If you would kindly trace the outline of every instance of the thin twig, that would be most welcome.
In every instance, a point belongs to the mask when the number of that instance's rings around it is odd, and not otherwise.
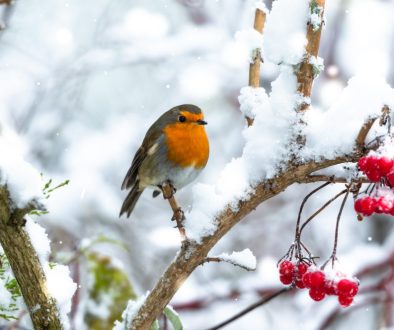
[[[231,323],[252,311],[257,308],[265,304],[284,293],[289,291],[293,289],[293,288],[294,287],[290,286],[282,289],[269,296],[264,298],[261,300],[251,305],[242,311],[225,321],[213,327],[206,329],[209,330],[216,330],[221,328]]]
[[[164,198],[167,199],[173,211],[173,216],[172,220],[175,220],[177,224],[177,227],[180,233],[182,240],[183,241],[187,240],[186,232],[184,227],[183,224],[184,218],[185,220],[184,214],[181,208],[178,204],[174,196],[174,190],[173,186],[169,183],[164,183],[161,188],[162,188]]]
[[[215,262],[225,262],[233,265],[244,269],[248,271],[253,271],[257,269],[255,268],[251,268],[244,265],[238,263],[233,260],[221,258],[222,257],[207,257],[202,261],[200,265],[203,265],[204,263]]]
[[[332,198],[329,200],[321,207],[308,218],[303,224],[300,229],[299,234],[301,237],[301,234],[306,225],[311,221],[322,211],[330,204],[343,194],[347,192],[347,190],[345,189],[340,192]]]
[[[315,5],[322,8],[320,13],[321,23],[320,27],[316,30],[314,25],[309,23],[307,28],[307,32],[306,37],[308,41],[306,46],[304,58],[300,64],[299,69],[296,73],[298,85],[298,92],[305,98],[310,98],[312,89],[312,85],[315,75],[313,64],[310,63],[310,57],[317,57],[320,44],[320,40],[323,22],[324,12],[325,0],[313,0],[317,4]],[[309,106],[309,102],[305,101],[299,105],[297,110],[302,111],[306,110]],[[312,0],[309,6],[311,11]]]
[[[299,238],[299,234],[300,232],[299,228],[301,219],[301,216],[304,206],[309,198],[314,194],[317,192],[330,184],[330,182],[325,182],[325,183],[321,185],[313,190],[308,194],[305,196],[301,204],[298,215],[296,227],[295,242]]]
[[[334,244],[333,248],[332,253],[329,259],[322,265],[321,269],[324,269],[327,264],[331,259],[332,261],[332,267],[334,267],[334,265],[336,258],[336,254],[338,241],[339,229],[339,224],[343,210],[350,192],[350,185],[347,190],[344,198],[341,204],[339,212],[337,218],[335,230]]]
[[[359,132],[356,139],[356,144],[358,148],[363,148],[365,145],[365,141],[368,134],[370,130],[377,118],[378,117],[373,117],[375,118],[370,118],[364,123]]]
[[[257,48],[254,50],[252,62],[249,67],[249,86],[257,88],[260,86],[260,64],[262,61],[261,48]],[[256,31],[262,34],[264,27],[266,19],[266,13],[257,7],[255,14],[254,27]],[[253,118],[247,117],[246,118],[249,127],[253,124]]]

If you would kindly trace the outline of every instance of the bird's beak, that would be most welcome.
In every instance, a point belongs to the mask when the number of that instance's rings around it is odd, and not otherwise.
[[[200,125],[205,125],[208,123],[206,121],[202,120],[197,120],[197,124]]]

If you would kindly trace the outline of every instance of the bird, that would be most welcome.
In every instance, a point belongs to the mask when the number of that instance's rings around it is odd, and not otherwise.
[[[121,190],[130,190],[122,205],[119,216],[126,214],[128,218],[133,211],[140,196],[147,187],[154,187],[153,197],[159,195],[163,184],[170,184],[174,192],[192,182],[206,166],[209,156],[209,142],[205,127],[207,123],[204,119],[204,114],[200,108],[191,104],[182,104],[174,107],[161,115],[151,126],[148,130],[141,145],[135,154],[121,186]]]

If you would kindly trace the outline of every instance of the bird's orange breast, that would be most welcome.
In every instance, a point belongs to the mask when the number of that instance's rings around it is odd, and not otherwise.
[[[193,166],[197,168],[202,168],[206,165],[209,155],[209,143],[204,126],[193,123],[176,123],[170,124],[164,129],[164,131],[166,137],[167,153],[168,159],[173,162],[173,163],[182,167],[186,167]]]

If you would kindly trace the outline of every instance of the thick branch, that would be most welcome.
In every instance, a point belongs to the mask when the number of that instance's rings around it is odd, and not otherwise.
[[[260,86],[260,66],[262,59],[261,53],[261,49],[258,48],[254,50],[253,61],[250,65],[249,70],[249,86],[257,88]],[[266,19],[266,13],[260,9],[257,8],[255,14],[254,28],[257,32],[262,33],[263,31]],[[250,127],[253,123],[253,118],[246,117],[247,122]]]
[[[307,33],[306,37],[308,42],[306,46],[306,52],[303,59],[297,72],[298,92],[303,96],[310,99],[312,88],[312,84],[315,77],[314,67],[310,62],[310,57],[317,57],[320,44],[321,33],[323,22],[322,22],[319,28],[316,30],[314,25],[309,23],[307,29]],[[322,8],[321,14],[321,18],[323,18],[324,7],[325,5],[325,0],[312,0],[309,7],[311,7],[313,1],[317,6]],[[309,105],[309,102],[304,102],[300,104],[298,111],[303,111],[307,109]]]
[[[25,302],[28,308],[35,329],[62,329],[57,306],[55,301],[50,295],[46,286],[46,279],[43,269],[29,237],[24,227],[17,225],[9,225],[12,214],[18,214],[18,219],[23,217],[20,211],[11,213],[8,192],[4,187],[0,186],[0,242],[9,261],[13,272],[21,290]]]
[[[204,238],[201,244],[189,241],[188,244],[184,244],[177,255],[176,259],[172,262],[147,298],[132,322],[131,329],[138,330],[150,329],[151,325],[169,302],[180,286],[199,264],[201,264],[206,257],[213,246],[233,227],[243,218],[257,207],[261,203],[275,196],[294,183],[299,182],[303,182],[303,179],[314,172],[340,163],[357,161],[362,154],[361,150],[357,149],[354,153],[345,156],[319,162],[310,162],[296,166],[292,165],[285,171],[281,173],[274,179],[263,180],[256,188],[254,192],[247,201],[239,201],[237,211],[233,211],[234,208],[229,205],[216,217],[217,228],[214,234]]]
[[[349,179],[345,177],[339,177],[332,175],[333,176],[325,175],[310,175],[306,177],[299,183],[309,183],[322,182],[343,183],[349,183]],[[361,177],[354,180],[357,182],[364,183],[370,183],[369,179],[365,177]]]

